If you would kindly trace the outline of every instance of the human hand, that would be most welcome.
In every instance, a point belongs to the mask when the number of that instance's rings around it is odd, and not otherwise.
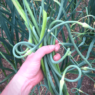
[[[57,52],[59,50],[60,46],[58,43],[57,39],[55,42],[55,45],[52,45],[44,46],[39,49],[34,53],[33,53],[27,57],[26,61],[25,61],[18,72],[19,75],[20,73],[20,75],[25,77],[29,79],[27,80],[31,80],[31,79],[35,81],[33,82],[35,85],[39,83],[43,78],[43,76],[42,72],[40,68],[40,64],[41,66],[40,62],[42,58],[43,57],[47,54],[48,54],[54,51]],[[61,55],[57,53],[53,58],[56,62],[58,60],[62,57],[59,56]]]
[[[8,92],[10,93],[5,95],[28,95],[33,87],[37,84],[43,79],[43,75],[41,70],[40,68],[41,64],[40,62],[42,58],[43,57],[47,54],[51,53],[51,52],[55,51],[55,52],[59,50],[60,46],[58,43],[57,39],[55,42],[55,45],[52,45],[44,46],[39,49],[34,53],[30,54],[26,59],[25,62],[24,62],[19,70],[12,80],[12,81],[8,87],[7,86],[7,91],[11,91],[9,90],[12,89],[14,91],[11,87],[13,86],[11,85],[14,85],[13,88],[18,90],[15,91],[15,93],[12,93]],[[56,61],[60,59],[61,58],[60,54],[56,53],[58,54],[54,55],[53,59]],[[6,94],[2,94],[0,95],[4,95]]]

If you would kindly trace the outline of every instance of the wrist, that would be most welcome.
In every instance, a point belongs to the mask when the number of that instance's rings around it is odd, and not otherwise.
[[[35,77],[31,78],[27,77],[22,74],[17,73],[12,79],[6,87],[1,94],[2,95],[29,95],[30,92],[32,88],[36,85],[43,79],[43,75],[41,69],[39,72]]]
[[[2,95],[28,95],[33,87],[32,84],[30,86],[29,83],[28,79],[18,74],[16,74],[5,88],[1,94]]]

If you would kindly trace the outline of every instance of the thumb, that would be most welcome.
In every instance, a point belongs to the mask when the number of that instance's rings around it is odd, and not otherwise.
[[[38,49],[35,53],[33,57],[33,60],[40,61],[42,58],[43,57],[47,54],[48,54],[56,50],[56,47],[58,49],[59,47],[60,49],[59,44],[55,44],[57,45],[52,45],[44,46]]]

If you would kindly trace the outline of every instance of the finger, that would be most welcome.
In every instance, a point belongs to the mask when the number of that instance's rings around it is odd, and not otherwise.
[[[58,44],[58,40],[55,40],[55,44]]]
[[[44,55],[48,54],[56,50],[55,48],[56,48],[60,45],[47,45],[49,46],[44,46],[37,50],[34,55],[33,57],[33,61],[34,60],[40,61]]]
[[[55,51],[56,52],[60,49],[60,45],[58,44],[56,44]]]
[[[56,55],[55,54],[53,58],[56,62],[57,61],[62,58],[61,57],[61,56],[58,52]]]

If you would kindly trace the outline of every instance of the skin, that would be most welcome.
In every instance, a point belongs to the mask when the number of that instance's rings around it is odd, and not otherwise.
[[[21,67],[9,83],[5,88],[1,94],[2,95],[29,95],[30,92],[32,88],[40,82],[43,78],[43,74],[40,68],[41,64],[40,62],[41,60],[45,55],[50,53],[54,51],[57,52],[59,50],[60,46],[58,43],[57,39],[55,42],[55,45],[52,45],[44,46],[39,49],[34,53],[33,53],[27,57],[25,61],[22,65]],[[56,56],[55,54],[53,58],[56,62],[57,61],[61,58],[60,54],[56,53]]]

